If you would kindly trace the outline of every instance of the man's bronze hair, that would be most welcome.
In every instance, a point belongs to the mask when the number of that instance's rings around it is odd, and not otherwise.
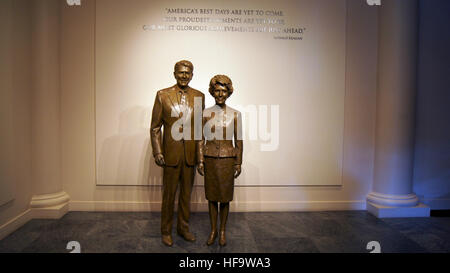
[[[194,68],[192,63],[190,61],[184,60],[180,60],[182,61],[177,62],[174,67],[174,71],[178,70],[177,69],[177,67],[181,66],[185,66],[190,68],[193,73]]]

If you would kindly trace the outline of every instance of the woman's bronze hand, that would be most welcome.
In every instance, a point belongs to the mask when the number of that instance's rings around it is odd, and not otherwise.
[[[200,175],[203,176],[204,176],[204,163],[199,163],[197,167],[197,169]]]
[[[241,171],[241,165],[234,165],[235,174],[234,177],[236,178],[240,175]]]

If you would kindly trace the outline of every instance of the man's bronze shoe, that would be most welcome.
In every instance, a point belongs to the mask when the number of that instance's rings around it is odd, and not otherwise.
[[[219,245],[221,246],[225,246],[226,244],[226,242],[225,231],[223,230],[220,231],[219,240]]]
[[[170,235],[162,235],[162,241],[165,245],[170,246],[174,245],[173,244],[172,236]]]
[[[179,231],[178,229],[177,233],[187,241],[194,242],[196,239],[194,234],[188,231]]]
[[[209,246],[213,244],[218,234],[217,230],[214,230],[213,232],[212,230],[206,243]]]

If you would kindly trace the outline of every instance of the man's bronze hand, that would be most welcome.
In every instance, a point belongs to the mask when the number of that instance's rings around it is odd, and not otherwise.
[[[235,173],[234,177],[237,178],[241,173],[241,165],[234,165],[234,169]]]
[[[158,166],[163,167],[165,164],[164,156],[161,154],[157,154],[155,157],[155,161]]]
[[[199,163],[197,167],[197,169],[200,175],[203,176],[204,176],[204,163]]]

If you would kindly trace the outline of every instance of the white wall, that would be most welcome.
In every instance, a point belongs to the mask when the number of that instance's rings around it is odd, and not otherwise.
[[[2,39],[2,43],[0,43],[0,57],[2,61],[0,68],[0,89],[6,91],[0,92],[0,132],[10,132],[13,130],[12,115],[12,91],[13,87],[12,78],[12,68],[13,61],[10,53],[13,47],[12,34],[13,33],[12,2],[3,2],[0,11],[1,12],[0,31]],[[2,151],[2,160],[0,166],[0,206],[12,200],[14,195],[13,190],[13,185],[11,180],[12,176],[10,172],[11,168],[9,165],[13,153],[12,148],[13,136],[11,133],[2,134],[0,145],[0,151]]]
[[[343,175],[342,186],[236,187],[234,200],[232,204],[234,210],[262,210],[365,209],[365,197],[371,187],[374,144],[374,130],[376,79],[377,41],[377,15],[376,8],[367,5],[365,1],[348,0],[346,64],[346,85],[344,127]],[[70,210],[160,210],[161,190],[159,186],[142,187],[136,186],[95,186],[95,68],[94,41],[95,1],[84,1],[78,8],[62,5],[61,78],[61,93],[62,169],[63,188],[71,197]],[[193,210],[206,210],[203,186],[196,186],[192,196]],[[149,149],[147,163],[152,160]],[[251,168],[251,161],[246,165]],[[277,172],[283,172],[282,167]]]
[[[31,164],[31,84],[30,70],[31,56],[30,9],[27,0],[1,0],[0,5],[0,82],[0,104],[1,110],[0,128],[1,132],[0,143],[0,190],[5,201],[13,199],[5,204],[0,204],[0,239],[5,235],[30,219],[29,212],[29,205],[32,193]]]
[[[342,183],[345,80],[346,0],[281,0],[275,1],[265,0],[211,1],[200,0],[190,1],[189,8],[208,9],[280,11],[284,15],[238,15],[166,14],[166,7],[185,7],[184,1],[140,0],[125,1],[119,0],[97,0],[96,11],[95,70],[97,185],[162,185],[161,169],[147,160],[151,113],[157,90],[171,86],[176,83],[172,71],[176,61],[187,59],[194,63],[194,77],[189,86],[205,92],[207,108],[215,104],[208,91],[209,78],[217,74],[226,74],[233,80],[234,92],[226,104],[241,111],[243,115],[244,164],[242,173],[234,183],[241,186],[336,186]],[[304,34],[289,34],[269,32],[189,31],[145,31],[142,26],[151,24],[178,26],[280,28],[305,28]],[[283,24],[233,23],[183,23],[179,18],[222,18],[283,20]],[[281,40],[274,37],[302,37],[302,40]],[[167,16],[174,16],[178,22],[168,23],[163,20]],[[269,113],[257,112],[261,107],[267,107]],[[197,184],[202,186],[203,180],[198,175]],[[270,133],[268,139],[262,132],[266,132],[265,125]]]

